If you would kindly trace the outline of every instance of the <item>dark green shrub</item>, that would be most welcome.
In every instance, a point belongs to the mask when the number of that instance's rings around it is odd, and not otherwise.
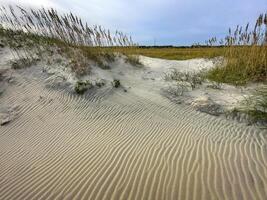
[[[77,81],[75,85],[75,92],[78,94],[83,94],[89,89],[93,87],[92,83],[89,81]]]
[[[120,84],[120,80],[116,79],[114,79],[112,83],[114,85],[112,86],[116,88],[120,87],[121,83]]]

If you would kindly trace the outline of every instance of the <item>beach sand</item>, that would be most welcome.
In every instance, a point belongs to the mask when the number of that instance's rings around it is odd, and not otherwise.
[[[41,69],[32,67],[12,74],[10,83],[0,98],[0,105],[14,112],[14,120],[4,126],[0,126],[0,199],[115,199],[161,199],[194,199],[198,200],[219,199],[267,199],[267,132],[259,128],[198,112],[191,107],[183,104],[178,104],[161,95],[162,73],[155,69],[169,66],[156,65],[156,59],[142,58],[146,67],[140,76],[139,69],[133,69],[128,66],[128,71],[116,66],[112,72],[98,70],[92,72],[92,76],[99,74],[107,79],[120,78],[123,87],[116,89],[109,86],[90,91],[82,97],[66,91],[64,87],[56,89],[47,84],[48,77],[41,74]],[[192,66],[201,66],[206,62],[203,58],[189,61],[176,61],[177,67],[188,69]]]

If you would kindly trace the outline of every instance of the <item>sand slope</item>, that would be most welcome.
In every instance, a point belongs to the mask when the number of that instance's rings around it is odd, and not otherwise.
[[[22,73],[17,75],[16,79],[0,99],[0,103],[9,105],[18,106],[18,118],[6,126],[0,126],[0,199],[122,199],[228,199],[267,199],[267,132],[254,127],[250,127],[195,111],[187,106],[174,104],[159,94],[149,90],[132,87],[126,94],[122,89],[105,88],[93,91],[86,97],[80,97],[62,90],[58,91],[44,86],[42,79],[35,79]]]

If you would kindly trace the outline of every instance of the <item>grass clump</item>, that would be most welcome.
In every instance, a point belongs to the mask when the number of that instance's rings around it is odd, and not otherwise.
[[[244,107],[240,109],[242,110],[241,111],[246,113],[251,117],[254,122],[265,122],[263,123],[267,124],[267,85],[266,85],[261,88],[255,91],[252,96],[246,99],[244,103]]]
[[[254,27],[251,31],[248,23],[246,27],[237,26],[235,30],[229,29],[229,34],[224,39],[219,42],[224,43],[223,54],[225,60],[225,64],[210,70],[207,74],[207,78],[213,81],[220,82],[228,83],[236,85],[243,85],[249,82],[267,82],[267,14],[261,14],[258,18]],[[216,38],[212,38],[209,42],[211,45],[216,44],[217,40]]]
[[[127,55],[126,58],[125,62],[131,64],[133,66],[142,66],[142,63],[140,61],[139,56],[135,55]]]
[[[101,60],[99,60],[96,62],[98,67],[104,70],[108,70],[111,69],[110,65],[109,65],[103,61]]]
[[[100,88],[104,86],[105,86],[105,81],[103,80],[97,80],[95,83],[96,86]]]
[[[176,82],[176,86],[174,87],[170,87],[168,90],[169,93],[175,96],[181,96],[186,92],[192,91],[198,87],[203,84],[204,80],[204,76],[203,76],[202,72],[197,73],[193,72],[180,72],[176,69],[174,69],[169,73],[165,73],[164,79],[167,81],[174,81]]]
[[[164,77],[164,79],[168,81],[168,80],[172,80],[177,82],[178,83],[182,85],[181,87],[184,88],[185,85],[189,85],[193,91],[197,86],[202,85],[203,81],[204,83],[204,78],[202,74],[203,73],[187,72],[180,72],[176,69],[173,69],[170,73],[166,73]]]
[[[27,33],[44,37],[43,39],[48,38],[58,39],[69,45],[84,46],[96,47],[119,46],[133,46],[135,45],[131,37],[129,37],[125,34],[117,30],[114,34],[109,30],[99,25],[90,26],[79,17],[70,12],[70,13],[61,14],[56,10],[52,8],[48,9],[43,8],[39,9],[24,8],[19,6],[11,6],[1,6],[0,11],[1,15],[0,22],[6,30],[21,31]]]
[[[77,81],[75,85],[75,92],[78,94],[84,94],[87,90],[92,88],[93,86],[91,82],[87,80],[88,81]]]
[[[105,61],[110,62],[114,62],[116,57],[116,55],[112,52],[102,52],[101,55],[104,59]]]
[[[11,67],[14,69],[22,69],[30,67],[35,64],[37,63],[38,59],[30,58],[18,58],[20,59],[12,60],[11,63]]]
[[[112,83],[113,87],[117,88],[121,86],[120,80],[116,79],[114,79]]]
[[[110,69],[110,66],[105,62],[113,62],[115,59],[115,55],[113,51],[111,51],[112,47],[124,47],[124,48],[137,45],[133,42],[132,38],[119,31],[113,32],[98,25],[90,26],[79,17],[69,13],[61,14],[56,10],[52,8],[48,9],[43,8],[39,9],[24,8],[19,6],[2,6],[0,9],[0,36],[3,41],[3,45],[6,45],[14,51],[13,55],[18,58],[29,57],[33,57],[33,55],[37,55],[41,58],[47,57],[47,53],[54,49],[60,50],[57,53],[70,60],[71,60],[70,67],[78,76],[86,75],[90,69],[86,64],[88,60],[94,61],[97,64],[104,69]]]
[[[71,69],[78,77],[83,76],[89,73],[90,72],[90,68],[89,68],[87,63],[82,61],[72,60],[70,64],[71,68]]]
[[[73,49],[69,52],[73,55],[72,56],[70,55],[71,60],[69,64],[69,66],[74,73],[79,77],[89,74],[91,70],[88,59],[82,55],[80,51],[77,49]]]

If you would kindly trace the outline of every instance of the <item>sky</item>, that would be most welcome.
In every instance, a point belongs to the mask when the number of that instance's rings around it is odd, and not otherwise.
[[[229,26],[233,28],[237,25],[245,25],[249,22],[253,24],[258,15],[267,12],[267,0],[0,0],[0,4],[16,4],[34,7],[52,7],[57,9],[61,12],[67,12],[71,11],[92,25],[97,24],[112,30],[119,30],[132,36],[135,41],[142,45],[176,45],[190,45],[198,42],[202,43],[206,40],[214,36],[221,38],[227,34]]]

